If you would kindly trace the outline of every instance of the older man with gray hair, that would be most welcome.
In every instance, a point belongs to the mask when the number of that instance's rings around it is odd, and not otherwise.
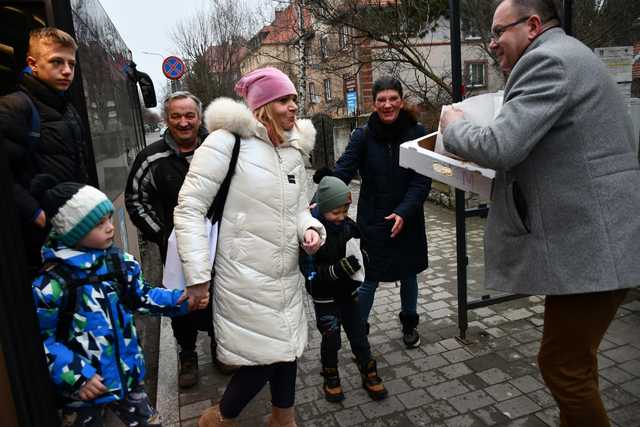
[[[138,154],[130,171],[125,192],[126,207],[131,219],[146,240],[154,242],[159,246],[163,262],[166,258],[167,242],[173,227],[173,211],[176,205],[179,192],[189,167],[194,151],[207,136],[206,130],[202,125],[202,103],[197,97],[185,90],[168,95],[164,102],[163,113],[167,128],[161,139],[150,144]],[[198,362],[195,348],[198,330],[208,331],[214,344],[210,308],[194,311],[185,316],[172,318],[173,333],[180,347],[180,369],[178,381],[181,388],[194,386],[198,380]]]
[[[491,47],[497,55],[502,69],[508,75],[502,108],[492,124],[485,127],[475,126],[465,119],[462,112],[454,109],[443,114],[441,124],[446,150],[483,166],[496,169],[493,197],[485,235],[486,280],[489,287],[508,292],[546,295],[543,334],[538,360],[542,375],[559,406],[561,426],[609,426],[609,421],[599,393],[597,351],[606,332],[629,288],[640,285],[640,192],[640,172],[630,118],[620,93],[604,65],[587,46],[566,34],[560,26],[559,15],[552,0],[502,0],[497,7],[493,19]]]

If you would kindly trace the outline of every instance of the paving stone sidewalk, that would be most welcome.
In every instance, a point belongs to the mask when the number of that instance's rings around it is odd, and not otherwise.
[[[320,337],[315,327],[311,301],[307,300],[309,318],[310,342],[298,365],[296,410],[298,426],[438,426],[461,427],[502,426],[558,426],[558,410],[540,376],[536,363],[543,322],[544,299],[536,296],[520,299],[469,312],[470,328],[467,334],[468,342],[463,344],[455,338],[458,334],[457,321],[455,218],[453,211],[428,202],[425,206],[429,247],[430,268],[419,276],[420,291],[418,310],[421,317],[419,328],[423,343],[419,349],[406,350],[402,343],[398,313],[400,306],[399,286],[383,283],[378,289],[370,321],[371,326],[370,343],[390,396],[382,402],[372,402],[361,387],[357,369],[352,361],[347,339],[344,335],[339,367],[346,398],[342,403],[327,403],[322,396],[319,356]],[[640,292],[634,289],[620,309],[603,342],[599,354],[600,384],[604,401],[614,427],[640,426]],[[196,426],[198,417],[202,411],[220,399],[228,379],[213,368],[209,351],[209,338],[201,335],[198,342],[200,384],[192,389],[181,391],[177,388],[177,361],[176,348],[168,319],[163,319],[162,325],[158,387],[158,405],[167,426]],[[482,240],[484,219],[468,219],[469,283],[469,300],[491,294],[483,286]],[[241,426],[262,426],[271,410],[268,386],[244,410],[239,420]],[[359,187],[357,183],[351,185],[356,200]]]

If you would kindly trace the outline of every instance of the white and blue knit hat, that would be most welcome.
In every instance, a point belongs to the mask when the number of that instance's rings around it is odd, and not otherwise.
[[[57,185],[46,192],[43,207],[52,225],[52,233],[54,237],[60,240],[68,247],[73,247],[101,221],[106,216],[114,212],[113,204],[104,193],[92,186],[71,182],[66,182]]]

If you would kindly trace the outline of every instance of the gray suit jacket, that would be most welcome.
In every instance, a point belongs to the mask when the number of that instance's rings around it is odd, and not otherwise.
[[[504,105],[491,126],[477,127],[463,120],[450,125],[443,134],[446,149],[464,158],[497,170],[491,207],[485,234],[486,281],[489,288],[510,292],[551,295],[583,293],[628,288],[640,284],[640,171],[630,118],[618,89],[602,63],[587,47],[557,27],[542,33],[526,50],[513,69],[505,88]]]

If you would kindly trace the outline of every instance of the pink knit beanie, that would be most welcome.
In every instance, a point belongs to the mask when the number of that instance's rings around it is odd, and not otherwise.
[[[235,84],[235,92],[245,99],[250,109],[254,111],[259,108],[270,102],[288,95],[295,95],[297,92],[289,77],[279,70],[272,67],[266,67],[257,69],[246,74]]]

